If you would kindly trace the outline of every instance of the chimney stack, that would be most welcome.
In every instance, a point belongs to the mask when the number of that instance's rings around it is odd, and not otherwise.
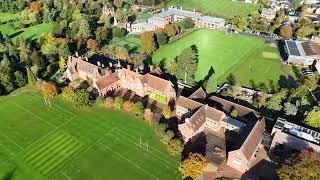
[[[97,64],[100,68],[101,64],[100,61],[97,61]]]
[[[109,62],[109,67],[112,67],[113,66],[112,62]]]
[[[149,70],[150,72],[154,70],[154,66],[153,65],[149,65]]]
[[[76,57],[79,57],[78,52],[75,52]]]
[[[131,67],[128,63],[127,68],[129,71],[131,68]]]
[[[138,68],[135,69],[136,73],[139,73]]]
[[[162,8],[162,12],[164,12],[164,8]]]
[[[182,7],[183,6],[180,6],[180,10],[183,10]]]
[[[196,12],[195,8],[194,10],[193,8],[193,12]]]
[[[88,61],[88,59],[89,58],[85,57],[85,61]]]

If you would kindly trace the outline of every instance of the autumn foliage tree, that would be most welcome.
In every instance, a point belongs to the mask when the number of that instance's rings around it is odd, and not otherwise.
[[[163,109],[163,112],[162,113],[165,118],[165,119],[169,119],[172,115],[172,112],[169,106],[165,106]]]
[[[297,154],[293,154],[282,162],[277,170],[277,173],[280,180],[291,180],[310,179],[318,179],[320,176],[320,154],[316,152],[315,152],[311,149],[307,149]]]
[[[114,107],[114,101],[112,97],[107,97],[105,100],[104,105],[106,109],[110,109]]]
[[[287,25],[288,26],[285,26],[281,27],[280,31],[280,35],[283,37],[291,39],[289,38],[292,38],[293,34],[293,32],[292,27]]]
[[[207,166],[208,163],[206,158],[202,155],[198,153],[190,153],[187,159],[183,160],[180,164],[178,168],[181,173],[182,173],[184,179],[185,178],[190,177],[194,179],[196,179],[203,174],[203,172]]]
[[[58,94],[57,88],[55,84],[51,82],[48,82],[44,84],[42,88],[42,92],[44,96],[45,102],[49,104],[51,107],[50,99],[54,97],[54,96]]]
[[[123,105],[124,110],[129,111],[127,112],[132,112],[134,108],[134,103],[130,101],[125,101]]]
[[[155,36],[153,32],[145,32],[141,34],[141,40],[140,38],[141,48],[141,52],[146,54],[151,55],[155,50],[156,52],[157,46],[155,39]]]

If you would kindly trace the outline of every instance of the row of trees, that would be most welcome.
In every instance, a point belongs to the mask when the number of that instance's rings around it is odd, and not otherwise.
[[[140,102],[134,103],[130,101],[124,101],[121,97],[117,97],[114,99],[111,97],[107,97],[104,102],[104,105],[106,109],[113,109],[113,108],[118,110],[122,110],[122,109],[128,112],[132,112],[136,114],[137,115],[141,115],[143,113],[144,107],[142,103]]]

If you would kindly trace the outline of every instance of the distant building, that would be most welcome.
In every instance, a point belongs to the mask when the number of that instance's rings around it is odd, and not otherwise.
[[[271,136],[273,137],[272,142],[270,148],[270,152],[276,155],[287,152],[289,150],[295,150],[300,151],[307,148],[311,148],[318,152],[320,152],[320,133],[312,130],[305,127],[300,126],[296,124],[288,122],[288,121],[282,118],[278,118],[272,130]]]
[[[320,45],[320,35],[318,34],[319,35],[314,35],[311,37],[311,41],[319,45]]]
[[[178,125],[178,128],[181,133],[184,140],[186,142],[203,131],[210,131],[214,136],[224,140],[226,144],[226,152],[227,156],[226,164],[230,167],[242,173],[243,173],[249,170],[254,159],[254,155],[260,145],[265,128],[264,119],[255,111],[251,109],[215,96],[207,97],[208,96],[204,90],[200,88],[188,97],[180,96],[176,103],[176,108],[175,112],[177,117],[184,123]],[[237,111],[237,117],[233,117],[230,115],[231,111]]]
[[[300,41],[286,40],[285,42],[285,46],[288,57],[287,62],[290,64],[297,66],[301,66],[305,67],[317,64],[317,63],[320,59],[320,45],[317,44],[310,41]]]
[[[275,9],[267,8],[263,8],[261,13],[261,17],[265,18],[270,21],[276,17],[276,15],[277,11]]]
[[[219,18],[211,16],[202,16],[202,14],[198,12],[194,11],[188,11],[181,9],[183,8],[178,9],[177,7],[171,7],[167,10],[163,10],[159,13],[150,18],[145,22],[143,22],[131,24],[131,25],[132,26],[127,28],[130,33],[140,33],[148,31],[153,31],[157,29],[157,28],[161,28],[163,29],[167,24],[175,22],[179,22],[186,18],[190,18],[193,20],[194,26],[194,27],[199,28],[219,29],[223,29],[224,28],[226,23],[224,19]]]

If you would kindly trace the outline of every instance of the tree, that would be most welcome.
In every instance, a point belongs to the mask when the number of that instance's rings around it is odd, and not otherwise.
[[[169,106],[165,106],[163,109],[162,113],[165,118],[166,119],[167,119],[171,118],[172,114],[172,112]]]
[[[129,58],[129,54],[126,48],[122,47],[116,47],[115,51],[115,55],[116,59],[123,60],[127,60]]]
[[[165,144],[168,144],[170,140],[174,137],[174,132],[172,130],[163,131],[166,132],[162,134],[161,133],[162,137],[160,137],[160,141]]]
[[[65,87],[62,91],[62,96],[65,101],[69,102],[73,102],[75,94],[75,91],[73,87],[72,86],[69,86]]]
[[[178,31],[177,30],[176,26],[172,24],[167,24],[166,26],[165,24],[164,30],[167,36],[172,37],[176,35]]]
[[[267,105],[267,98],[269,97],[267,93],[262,92],[260,96],[258,98],[258,106],[261,107],[266,107]]]
[[[298,21],[302,21],[306,15],[307,13],[308,5],[306,4],[304,4],[301,9],[300,15],[298,19]]]
[[[166,71],[166,73],[168,73],[172,75],[174,75],[177,71],[178,66],[176,60],[177,59],[169,59],[165,61],[165,67],[164,67]]]
[[[293,116],[297,114],[298,110],[298,107],[294,104],[289,103],[291,102],[288,102],[284,103],[284,110],[286,115],[293,115]]]
[[[282,26],[280,30],[280,34],[281,36],[289,39],[292,38],[293,34],[293,31],[291,26],[289,25],[285,25],[287,26]]]
[[[157,45],[155,41],[154,33],[150,32],[143,32],[141,35],[140,41],[141,47],[141,52],[150,55],[155,51],[156,51],[157,47]]]
[[[309,91],[315,91],[317,88],[318,87],[319,75],[315,75],[315,74],[311,76],[310,76],[307,78],[306,78],[304,83],[308,88]]]
[[[14,76],[15,82],[19,88],[20,87],[21,87],[27,84],[27,80],[24,74],[20,71],[16,71],[15,73],[14,71]]]
[[[2,89],[4,92],[2,94],[4,93],[8,93],[14,90],[15,87],[13,81],[14,83],[11,73],[4,68],[0,66],[0,90]]]
[[[99,49],[99,44],[96,40],[92,39],[89,39],[87,42],[87,48],[92,51],[97,52]]]
[[[83,18],[82,17],[80,21],[79,19],[79,30],[77,34],[78,37],[84,38],[86,39],[90,37],[91,35],[91,31],[89,23],[87,19]]]
[[[190,153],[187,159],[183,160],[180,164],[178,168],[181,173],[182,173],[183,177],[184,178],[191,177],[192,179],[196,179],[203,174],[203,172],[207,166],[208,164],[207,159],[202,155],[198,153]]]
[[[235,109],[233,109],[230,114],[231,117],[236,118],[238,117],[238,111]]]
[[[159,123],[158,125],[157,123],[154,130],[157,135],[161,138],[164,136],[165,132],[168,127],[168,125],[163,123]]]
[[[83,108],[89,106],[91,103],[90,97],[90,93],[84,89],[80,89],[82,90],[76,90],[74,95],[73,102],[74,105],[79,108]]]
[[[214,78],[214,74],[212,74],[208,80],[206,87],[206,91],[209,93],[211,93],[216,92],[218,88],[217,83],[217,81],[215,77]]]
[[[50,99],[54,97],[54,96],[58,94],[57,88],[55,84],[51,82],[48,82],[44,84],[42,88],[42,92],[44,97],[45,102],[49,104],[49,106],[51,106]]]
[[[61,71],[64,71],[65,70],[67,66],[64,58],[62,57],[60,57],[59,63],[59,67]]]
[[[177,155],[181,153],[183,151],[184,147],[184,146],[179,139],[173,139],[169,141],[168,146],[168,150],[171,155]]]
[[[319,107],[315,107],[310,111],[308,112],[306,117],[304,121],[306,124],[312,127],[316,128],[320,128],[320,118],[319,120],[320,114],[320,109]]]
[[[132,112],[134,108],[134,103],[133,103],[130,101],[125,101],[123,105],[124,110],[129,111],[127,112]]]
[[[122,98],[120,97],[116,97],[114,101],[114,107],[119,110],[121,110],[123,107],[124,102]]]
[[[122,37],[126,35],[126,30],[122,28],[114,27],[112,30],[112,36],[115,37]]]
[[[161,32],[157,32],[155,33],[157,41],[158,46],[164,45],[168,43],[168,38],[166,34],[162,31]]]
[[[31,70],[29,66],[26,67],[26,68],[28,80],[28,84],[32,86],[35,86],[36,85],[36,81],[37,81],[35,76],[33,72]]]
[[[267,107],[272,110],[279,111],[281,110],[283,106],[282,105],[283,100],[286,98],[287,94],[287,90],[284,89],[279,92],[275,94],[271,97]]]
[[[301,37],[302,38],[306,37],[310,35],[314,32],[315,32],[315,29],[310,25],[302,25],[296,32],[297,36]]]
[[[9,71],[9,72],[13,70],[13,64],[12,63],[6,54],[4,54],[3,57],[2,62],[1,62],[3,67],[8,71]]]
[[[320,157],[319,153],[315,152],[313,149],[309,148],[302,151],[303,152],[293,154],[287,158],[282,162],[277,170],[278,177],[282,180],[309,179],[318,179],[320,175]]]
[[[188,18],[184,18],[181,23],[181,24],[184,29],[188,29],[193,28],[194,24],[193,25],[193,20],[191,18],[187,17]]]
[[[177,65],[178,65],[176,74],[177,78],[181,80],[185,83],[190,85],[194,85],[195,83],[195,75],[198,65],[198,56],[197,51],[195,46],[191,46],[183,50],[182,51],[178,57],[177,60]]]
[[[107,97],[105,100],[104,105],[106,109],[110,109],[114,107],[114,101],[112,97]]]
[[[114,2],[114,4],[117,8],[121,8],[123,6],[124,2],[123,0],[114,0],[113,4]]]
[[[134,107],[133,112],[136,114],[141,114],[144,108],[143,104],[140,102],[138,102],[134,104]]]

